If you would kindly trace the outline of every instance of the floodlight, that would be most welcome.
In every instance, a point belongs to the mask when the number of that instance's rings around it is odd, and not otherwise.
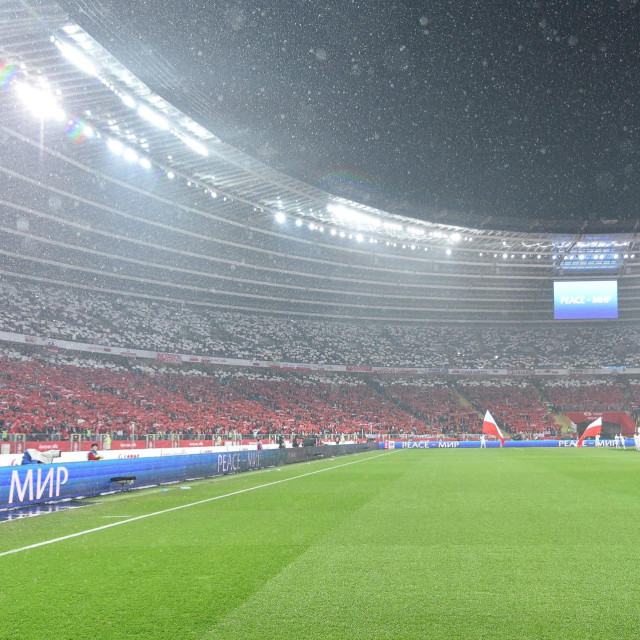
[[[128,147],[125,147],[123,151],[123,158],[128,162],[136,162],[138,159],[138,155],[136,151]]]
[[[448,248],[446,249],[446,253],[449,257],[450,256],[452,252],[450,248]]]
[[[204,156],[208,156],[209,153],[208,150],[202,143],[182,134],[178,131],[174,130],[171,132],[182,141],[190,148],[200,155]]]
[[[157,127],[165,130],[169,129],[169,125],[167,120],[162,116],[145,105],[143,104],[138,107],[138,113],[141,117]]]
[[[118,139],[111,138],[107,141],[107,145],[110,151],[116,155],[120,155],[123,151],[124,148],[122,143]]]
[[[73,64],[82,71],[92,76],[97,76],[98,72],[94,64],[82,53],[72,46],[58,40],[56,40],[55,44],[62,54]]]
[[[170,179],[174,179],[175,177],[175,175],[173,171],[168,171],[167,173],[167,177]]]
[[[352,209],[340,204],[329,204],[327,207],[327,211],[331,213],[343,222],[352,225],[363,225],[376,227],[380,225],[380,220],[356,210]]]
[[[461,240],[461,236],[460,233],[456,232],[452,234],[451,233],[450,239],[454,242],[458,242]]]
[[[141,157],[139,161],[140,166],[144,168],[145,169],[150,169],[151,167],[151,163],[148,158],[144,157]]]
[[[136,103],[134,99],[130,96],[128,94],[120,93],[119,96],[125,105],[131,108],[135,108],[136,107]]]
[[[276,223],[277,222],[281,224],[285,222],[286,220],[285,214],[281,212],[277,212],[275,216]]]
[[[296,219],[296,221],[295,223],[297,227],[301,227],[303,223],[301,219]]]
[[[27,84],[15,82],[14,85],[17,95],[27,108],[33,115],[42,119],[51,119],[59,121],[65,118],[64,112],[57,102],[55,98],[43,88],[35,88]]]
[[[364,238],[363,238],[362,234],[357,233],[355,236],[356,241],[360,243],[361,242],[362,242]]]

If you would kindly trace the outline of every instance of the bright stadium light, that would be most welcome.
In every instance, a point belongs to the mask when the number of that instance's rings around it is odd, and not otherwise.
[[[460,233],[456,232],[452,234],[451,233],[450,239],[454,242],[458,242],[461,240],[461,236]]]
[[[327,207],[327,211],[332,214],[344,224],[368,226],[378,227],[380,224],[380,220],[371,216],[339,204],[329,204]]]
[[[136,103],[134,99],[130,96],[128,94],[120,93],[119,96],[124,104],[129,107],[131,108],[135,108],[136,107]]]
[[[128,162],[136,162],[138,159],[138,155],[136,151],[128,147],[125,147],[123,151],[123,158]]]
[[[80,70],[92,76],[97,76],[98,72],[94,64],[82,53],[72,46],[58,40],[56,40],[55,45],[66,58]]]
[[[277,223],[283,224],[286,220],[285,214],[281,212],[277,212],[275,216],[275,219]]]
[[[169,125],[167,120],[162,116],[145,105],[140,105],[138,108],[138,113],[141,117],[160,129],[167,130],[169,129]]]
[[[400,223],[385,221],[383,224],[384,228],[389,231],[395,231],[402,232],[403,228],[403,227]]]
[[[168,171],[167,173],[167,177],[170,179],[174,179],[175,177],[175,173],[172,171]]]
[[[172,133],[188,146],[190,148],[198,154],[206,157],[209,153],[207,148],[200,142],[189,137],[174,129]],[[215,177],[212,178],[215,180]]]
[[[447,248],[446,251],[446,255],[450,256],[452,252],[450,248]]]
[[[142,157],[139,161],[140,166],[144,168],[145,169],[150,169],[152,165],[148,158]]]
[[[107,142],[108,149],[116,155],[120,155],[123,151],[123,145],[118,139],[110,138]]]
[[[296,221],[295,223],[297,227],[301,227],[303,223],[301,219],[296,219]]]
[[[409,234],[421,236],[425,234],[425,230],[420,228],[414,227],[409,227],[408,226],[407,231]]]
[[[355,235],[355,238],[358,243],[361,243],[363,240],[364,239],[362,234],[359,233]]]
[[[65,116],[64,112],[57,102],[54,96],[52,95],[43,88],[35,88],[27,84],[15,82],[13,85],[19,98],[33,115],[43,120],[48,119],[59,121],[64,120]]]
[[[333,237],[334,236],[338,233],[337,232],[336,230],[332,228],[330,231],[330,233]]]

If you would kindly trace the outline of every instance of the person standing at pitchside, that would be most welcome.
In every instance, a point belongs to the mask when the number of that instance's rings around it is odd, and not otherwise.
[[[90,450],[88,454],[88,461],[97,461],[102,459],[102,457],[98,452],[98,445],[97,443],[93,443]]]

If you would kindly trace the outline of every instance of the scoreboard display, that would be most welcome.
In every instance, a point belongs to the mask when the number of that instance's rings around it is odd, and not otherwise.
[[[571,281],[554,281],[554,319],[559,320],[618,319],[618,291],[617,280],[573,280]]]

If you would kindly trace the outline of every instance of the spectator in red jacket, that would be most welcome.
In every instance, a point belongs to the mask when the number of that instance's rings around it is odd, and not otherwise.
[[[98,447],[97,443],[93,443],[90,450],[88,454],[88,461],[94,461],[101,460],[102,456],[98,454]]]

